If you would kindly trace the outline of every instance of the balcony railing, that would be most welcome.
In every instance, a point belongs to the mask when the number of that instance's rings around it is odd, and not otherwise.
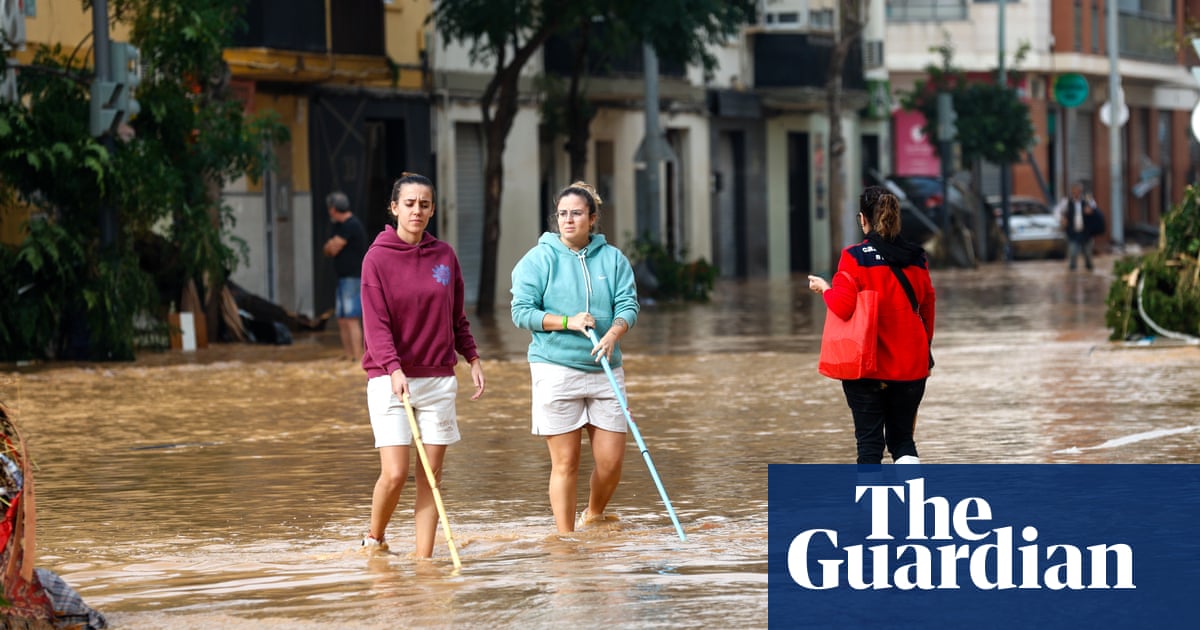
[[[833,37],[825,34],[801,33],[777,33],[765,32],[754,35],[753,42],[755,87],[767,88],[778,87],[807,87],[822,88],[827,84],[829,64],[834,42]],[[866,86],[863,70],[863,48],[859,46],[850,47],[843,70],[843,86],[848,89],[865,90]]]
[[[1120,56],[1164,63],[1175,63],[1176,53],[1174,49],[1174,39],[1176,32],[1174,19],[1160,16],[1143,14],[1133,14],[1122,12],[1118,21]]]
[[[384,5],[378,0],[332,0],[330,15],[329,42],[326,31],[326,0],[250,0],[246,3],[245,16],[248,29],[234,37],[237,47],[273,49],[315,53],[333,52],[338,54],[386,55],[384,36]]]

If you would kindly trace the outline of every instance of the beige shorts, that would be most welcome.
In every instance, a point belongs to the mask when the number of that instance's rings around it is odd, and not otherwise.
[[[622,409],[605,372],[589,372],[547,363],[530,363],[532,382],[532,433],[536,435],[557,435],[574,431],[588,424],[604,430],[625,433],[626,422]],[[613,372],[623,396],[625,390],[623,368],[614,368]]]
[[[458,386],[456,377],[408,378],[411,404],[419,426],[421,442],[433,445],[449,445],[461,440],[456,419],[456,397]],[[368,410],[377,448],[387,446],[403,446],[412,444],[412,432],[404,405],[392,392],[390,375],[369,378],[367,386]]]

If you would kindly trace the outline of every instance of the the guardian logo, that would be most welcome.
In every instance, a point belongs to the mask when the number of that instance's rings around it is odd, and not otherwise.
[[[1195,629],[1200,580],[1200,464],[939,464],[923,463],[918,466],[831,464],[772,464],[768,466],[768,624],[769,628],[962,628],[1008,630],[1014,628]]]
[[[793,537],[787,547],[786,564],[790,578],[797,586],[816,591],[849,587],[855,590],[938,590],[971,587],[983,590],[1031,589],[1066,590],[1134,589],[1134,547],[1122,541],[1091,541],[1082,546],[1059,540],[1041,541],[1036,523],[994,522],[1007,515],[994,515],[988,499],[974,496],[955,501],[927,493],[926,480],[923,476],[895,485],[855,484],[852,501],[869,515],[869,533],[864,539],[878,543],[839,545],[839,530],[825,527],[808,528]]]

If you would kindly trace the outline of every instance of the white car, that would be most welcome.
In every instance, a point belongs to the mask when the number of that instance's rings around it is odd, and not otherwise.
[[[1009,201],[1010,211],[1009,223],[1014,257],[1026,258],[1035,257],[1065,257],[1067,246],[1065,235],[1059,218],[1051,208],[1037,198],[1021,196],[1011,196]],[[998,230],[1002,234],[1003,222],[1001,198],[997,195],[987,197],[988,206],[993,210]]]

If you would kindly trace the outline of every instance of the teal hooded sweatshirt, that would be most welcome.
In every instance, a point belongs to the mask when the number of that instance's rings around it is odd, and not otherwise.
[[[604,235],[593,234],[588,246],[575,253],[562,243],[558,234],[546,232],[540,237],[537,245],[524,255],[513,269],[511,315],[514,326],[533,331],[527,357],[531,363],[550,363],[587,371],[599,371],[604,369],[591,353],[594,344],[581,332],[570,330],[544,330],[542,324],[545,314],[573,316],[586,310],[595,318],[597,338],[603,337],[617,317],[623,319],[632,327],[636,322],[639,306],[633,270],[627,258],[617,247],[607,244]],[[610,360],[610,367],[621,367],[622,357],[619,344]]]

